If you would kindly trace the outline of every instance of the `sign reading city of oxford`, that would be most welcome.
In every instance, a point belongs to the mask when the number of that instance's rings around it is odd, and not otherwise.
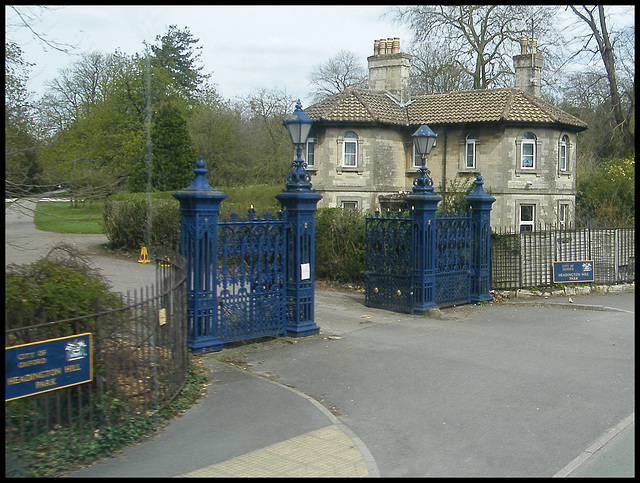
[[[559,283],[592,282],[594,282],[594,264],[593,260],[587,260],[585,261],[561,261],[553,263],[553,283]]]
[[[91,332],[71,336],[5,348],[5,365],[6,371],[5,394],[5,401],[8,401],[84,383],[93,380],[93,357],[92,336]]]

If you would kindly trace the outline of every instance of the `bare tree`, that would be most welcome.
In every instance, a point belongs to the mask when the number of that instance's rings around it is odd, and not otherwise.
[[[395,9],[395,19],[408,25],[414,31],[414,43],[436,43],[440,45],[446,45],[453,55],[452,59],[455,66],[472,79],[472,88],[479,89],[500,86],[513,85],[512,55],[522,34],[529,34],[532,23],[539,38],[548,38],[553,31],[551,23],[557,7],[551,6],[503,5],[421,5]]]
[[[352,52],[342,50],[336,56],[317,66],[313,69],[310,75],[310,84],[313,89],[310,95],[314,102],[318,102],[331,95],[341,92],[347,88],[352,87],[366,88],[368,84],[368,72],[359,62],[357,56]]]
[[[37,41],[41,43],[45,49],[48,48],[62,52],[68,53],[75,49],[75,46],[56,41],[50,38],[45,34],[39,31],[37,25],[41,20],[41,16],[47,9],[51,9],[54,7],[40,6],[10,5],[9,7],[16,17],[12,20],[6,22],[6,32],[8,37],[10,31],[17,29],[26,28]]]
[[[616,63],[617,58],[613,40],[608,29],[604,6],[600,5],[592,6],[576,6],[570,5],[569,7],[578,18],[588,26],[590,32],[583,37],[583,43],[581,51],[590,52],[595,56],[600,55],[605,71],[608,84],[612,116],[615,122],[615,130],[620,132],[624,145],[630,148],[634,147],[635,137],[631,125],[631,118],[634,114],[635,97],[634,92],[634,82],[631,86],[631,93],[628,97],[627,108],[623,109],[623,104],[619,89]],[[626,69],[631,68],[627,62]]]
[[[411,92],[415,94],[428,94],[471,89],[473,85],[471,78],[464,75],[462,69],[455,61],[455,56],[446,45],[442,46],[429,43],[422,43],[416,45],[410,52],[412,59],[410,78]]]

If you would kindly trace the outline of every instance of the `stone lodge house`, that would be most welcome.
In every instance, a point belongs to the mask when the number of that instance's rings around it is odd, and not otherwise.
[[[426,160],[436,190],[440,195],[443,179],[446,190],[454,178],[462,181],[482,175],[485,190],[496,198],[491,216],[491,228],[507,227],[522,231],[532,230],[539,224],[562,224],[574,221],[576,186],[576,134],[588,128],[584,122],[540,99],[542,56],[536,52],[536,40],[522,37],[520,55],[514,56],[516,87],[449,92],[411,97],[408,86],[411,55],[399,52],[399,38],[374,41],[374,55],[368,57],[369,89],[351,88],[306,108],[305,112],[314,121],[304,156],[314,187],[323,197],[318,207],[347,207],[373,211],[397,207],[403,196],[410,191],[422,159],[415,153],[411,135],[424,123],[437,134],[436,144]]]

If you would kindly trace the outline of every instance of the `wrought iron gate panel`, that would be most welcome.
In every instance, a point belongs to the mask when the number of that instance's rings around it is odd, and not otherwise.
[[[445,217],[436,219],[436,304],[440,307],[469,303],[471,299],[471,269],[472,237],[471,216],[463,217]]]
[[[366,246],[365,267],[365,306],[379,308],[402,312],[412,312],[413,286],[412,276],[413,256],[412,241],[413,229],[413,220],[399,213],[387,214],[382,216],[377,212],[375,217],[367,217],[366,222],[366,229],[365,242]]]
[[[286,212],[282,212],[278,218],[268,214],[261,218],[251,214],[248,220],[239,220],[234,215],[230,221],[223,221],[218,224],[217,282],[218,326],[218,338],[224,342],[286,334],[285,264],[286,256]]]

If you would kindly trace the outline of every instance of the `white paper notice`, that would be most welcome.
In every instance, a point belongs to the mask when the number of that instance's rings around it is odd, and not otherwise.
[[[301,264],[301,280],[309,280],[310,278],[310,264],[306,263],[305,264]]]

